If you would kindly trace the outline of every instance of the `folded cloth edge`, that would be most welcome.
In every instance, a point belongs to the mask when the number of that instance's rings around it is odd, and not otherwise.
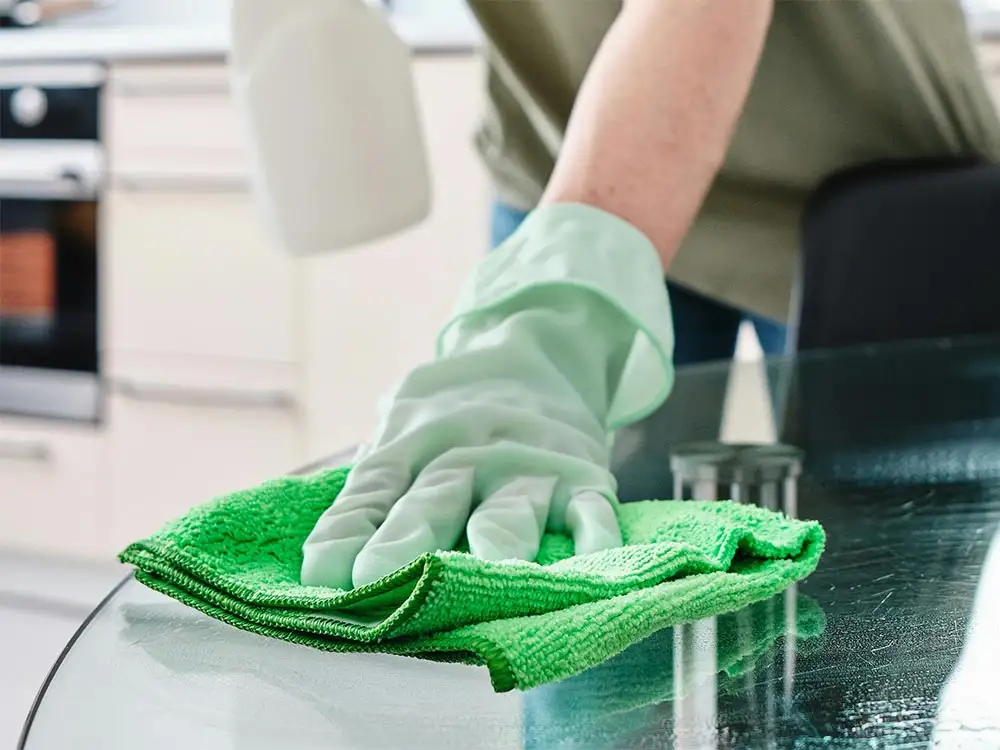
[[[288,627],[280,621],[285,613],[292,612],[298,627],[321,637],[332,635],[370,643],[393,637],[429,634],[404,626],[412,618],[419,618],[421,607],[440,577],[468,575],[465,568],[477,563],[484,569],[472,571],[476,577],[493,574],[500,580],[516,567],[533,572],[533,586],[546,586],[545,577],[553,575],[558,565],[546,568],[535,563],[512,563],[510,569],[476,560],[463,553],[429,553],[373,584],[349,591],[320,589],[320,598],[306,601],[284,594],[269,595],[229,575],[220,575],[195,554],[181,547],[162,532],[128,546],[119,556],[120,561],[181,586],[202,590],[204,596],[212,598],[223,588],[228,602],[257,609],[257,620],[270,619],[276,628]],[[719,546],[707,556],[699,552],[683,555],[680,544],[671,555],[659,555],[652,564],[656,568],[633,572],[634,581],[625,578],[615,581],[597,578],[590,580],[584,572],[559,570],[557,583],[563,591],[564,601],[556,610],[632,592],[636,583],[643,589],[686,576],[727,570],[739,550],[752,542],[769,547],[769,540],[756,537],[746,529],[734,530],[717,540]],[[811,552],[817,561],[825,545],[825,533],[817,522],[794,520],[797,533],[790,541],[795,547],[760,549],[762,559],[799,559]],[[397,602],[385,619],[352,625],[351,606],[369,603],[373,595],[394,598]],[[484,618],[488,620],[541,614],[545,611],[531,610]],[[663,501],[626,504],[632,509]],[[478,621],[469,621],[455,626],[473,625]],[[715,503],[697,503],[712,508]]]

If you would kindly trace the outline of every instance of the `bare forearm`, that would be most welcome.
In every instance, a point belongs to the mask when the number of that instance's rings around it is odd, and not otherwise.
[[[601,46],[578,96],[557,164],[542,203],[584,202],[617,215],[642,230],[656,246],[665,270],[669,266],[723,161],[761,53],[774,0],[629,0]]]

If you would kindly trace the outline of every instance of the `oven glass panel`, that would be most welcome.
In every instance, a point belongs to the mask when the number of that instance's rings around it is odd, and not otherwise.
[[[9,199],[0,197],[0,365],[86,372],[98,372],[98,264],[97,259],[98,217],[97,202],[90,200],[45,200]]]

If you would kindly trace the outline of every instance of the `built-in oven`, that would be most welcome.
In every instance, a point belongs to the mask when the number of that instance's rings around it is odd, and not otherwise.
[[[101,415],[99,307],[100,198],[105,176],[105,156],[100,140],[99,113],[104,71],[100,65],[75,66],[11,67],[0,69],[0,413],[97,421]]]

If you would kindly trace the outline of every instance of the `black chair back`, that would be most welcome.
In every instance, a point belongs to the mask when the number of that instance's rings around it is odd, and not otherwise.
[[[975,162],[938,161],[873,165],[846,171],[827,180],[815,193],[804,215],[797,314],[793,316],[793,340],[798,350],[826,349],[905,340],[1000,334],[1000,165]]]

